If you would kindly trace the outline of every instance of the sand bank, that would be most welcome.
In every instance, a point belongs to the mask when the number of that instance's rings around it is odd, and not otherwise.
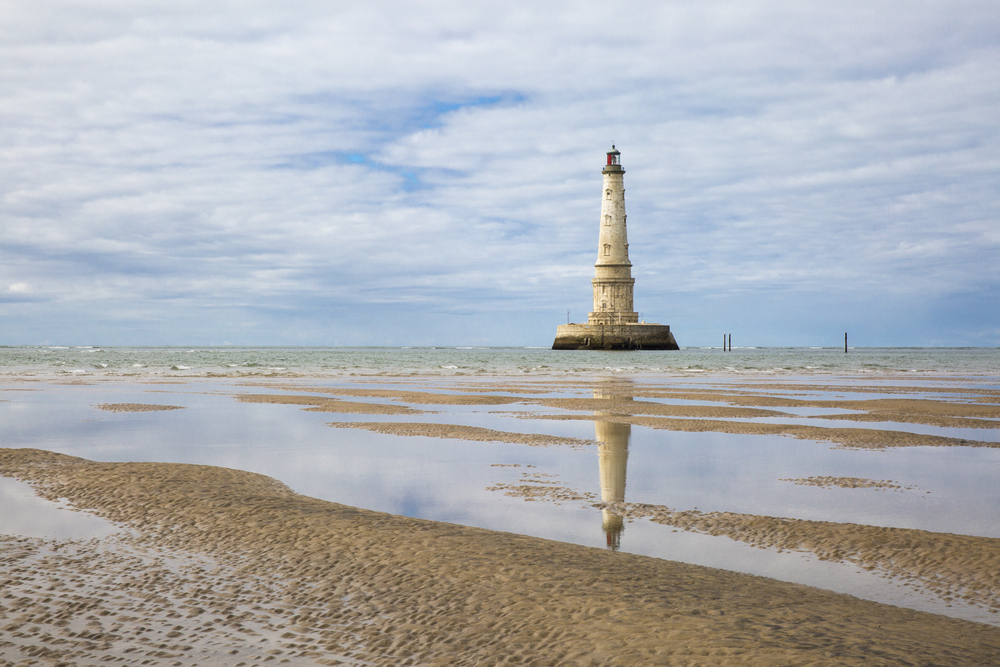
[[[875,398],[867,400],[840,400],[796,398],[749,392],[750,387],[765,388],[760,385],[735,385],[715,391],[703,389],[698,390],[651,388],[624,384],[601,387],[602,392],[617,392],[626,397],[712,402],[722,402],[729,405],[754,408],[779,408],[841,410],[846,412],[833,415],[817,416],[813,418],[875,422],[898,422],[950,427],[996,429],[1000,426],[1000,393],[988,390],[951,390],[955,395],[954,399]],[[930,389],[916,387],[876,388],[863,386],[834,388],[817,386],[764,385],[771,390],[833,393],[840,391],[847,393],[928,393]],[[677,414],[677,416],[736,417],[775,416],[791,416],[786,413],[760,414],[748,414]],[[618,405],[617,411],[623,414],[637,415],[644,414],[673,416],[666,413],[649,412]],[[589,409],[558,401],[541,401],[545,405],[567,409]]]
[[[836,487],[857,489],[866,488],[900,491],[914,489],[914,486],[904,486],[893,480],[875,480],[863,478],[826,476],[812,476],[805,478],[783,478],[779,480],[792,482],[798,485],[826,488]]]
[[[600,503],[593,505],[625,518],[647,518],[653,522],[703,534],[728,537],[757,547],[814,553],[819,559],[851,563],[896,578],[915,589],[933,592],[948,602],[958,598],[1000,614],[1000,539],[940,533],[919,530],[795,519],[725,512],[678,511],[662,506],[622,503]]]
[[[614,413],[602,413],[601,420],[607,422],[627,424],[662,430],[689,432],[714,432],[744,435],[776,435],[820,442],[830,442],[845,448],[872,449],[924,446],[947,447],[951,446],[1000,448],[1000,442],[992,442],[879,429],[824,427],[796,424],[779,424],[713,420],[707,419],[689,419],[631,416]],[[595,418],[591,415],[543,414],[520,412],[515,416],[526,419],[579,420],[591,421]]]
[[[292,385],[284,388],[293,391],[306,391],[336,396],[342,396],[376,398],[385,398],[407,403],[429,405],[503,405],[522,401],[519,397],[470,395],[464,394],[436,393],[423,391],[400,389],[383,389],[363,387],[341,388],[329,388]]]
[[[618,399],[608,398],[540,399],[534,402],[541,406],[572,411],[586,411],[609,412],[628,415],[648,415],[674,417],[713,418],[719,419],[730,418],[793,417],[789,413],[759,408],[720,406],[677,405],[635,400],[626,400],[627,396]]]
[[[598,444],[595,440],[528,433],[517,433],[463,425],[439,423],[368,422],[330,422],[329,426],[339,428],[356,428],[379,433],[403,436],[420,436],[484,442],[501,442],[534,446],[566,446],[577,447]]]
[[[486,387],[461,384],[455,385],[472,394],[437,393],[407,389],[389,389],[370,387],[328,388],[293,385],[279,387],[287,390],[312,392],[336,396],[380,398],[416,405],[503,405],[517,403],[569,411],[590,411],[611,412],[621,415],[705,419],[797,418],[795,414],[773,408],[836,410],[843,412],[810,416],[815,419],[838,420],[861,422],[892,422],[958,428],[999,429],[1000,423],[1000,394],[989,390],[954,390],[952,399],[901,398],[858,400],[807,399],[750,392],[749,388],[790,389],[785,385],[733,385],[721,390],[647,387],[630,382],[620,382],[574,383],[573,388],[587,387],[600,394],[601,398],[540,398],[535,396],[546,389],[563,388],[565,383],[542,382],[529,387],[522,383],[494,383]],[[862,386],[841,388],[844,392],[927,393],[929,388],[905,387],[882,389]],[[727,405],[709,406],[638,400],[643,398],[720,403]],[[336,404],[312,398],[317,409],[336,411]],[[308,397],[282,397],[285,402],[301,401],[307,405]],[[821,386],[793,387],[797,390],[819,392]],[[501,396],[483,395],[486,391],[508,394]],[[831,388],[823,388],[824,393],[831,393]]]
[[[351,402],[316,396],[262,394],[236,394],[236,400],[247,403],[263,403],[297,405],[304,406],[307,411],[353,414],[373,414],[396,415],[404,414],[408,415],[421,414],[426,411],[413,409],[406,406]]]
[[[969,428],[1000,428],[1000,405],[985,404],[986,400],[993,401],[1000,400],[996,397],[978,398],[974,404],[957,400],[908,399],[832,400],[796,399],[782,397],[736,394],[730,391],[711,395],[697,394],[672,394],[673,399],[684,397],[690,400],[721,400],[731,404],[794,408],[813,408],[858,411],[858,413],[845,412],[837,415],[825,415],[819,418],[865,421],[916,423],[938,426],[949,426]]]
[[[547,480],[535,479],[529,479],[522,477],[521,484],[497,483],[486,488],[491,491],[503,491],[505,495],[519,498],[529,501],[545,501],[557,504],[575,501],[592,501],[597,500],[597,494],[590,492],[584,492],[575,490],[570,487]]]
[[[156,404],[121,403],[106,403],[93,406],[99,409],[111,412],[143,412],[164,411],[184,409],[183,406],[164,405]]]
[[[141,532],[141,538],[120,538],[148,555],[110,554],[91,543],[56,544],[30,540],[4,540],[0,570],[11,593],[0,602],[4,625],[0,655],[13,662],[29,658],[88,665],[110,655],[127,664],[263,664],[266,660],[326,664],[353,660],[378,665],[524,664],[529,665],[897,665],[901,664],[992,665],[1000,654],[1000,629],[879,604],[770,579],[496,532],[387,515],[303,497],[264,476],[221,468],[177,464],[99,463],[37,450],[0,450],[0,473],[31,482],[48,498],[60,497]]]

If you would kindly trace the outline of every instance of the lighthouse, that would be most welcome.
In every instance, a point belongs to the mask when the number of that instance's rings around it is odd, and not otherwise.
[[[593,280],[593,312],[589,312],[588,325],[610,325],[627,323],[638,324],[638,314],[633,311],[633,292],[634,280],[631,275],[631,263],[628,257],[628,249],[623,177],[625,173],[620,163],[620,152],[613,147],[607,154],[607,163],[602,171],[603,181],[599,240],[595,276]]]
[[[668,325],[640,323],[633,304],[633,290],[635,281],[631,274],[632,265],[628,253],[627,218],[625,208],[624,170],[620,160],[620,153],[614,146],[606,155],[606,163],[602,170],[603,177],[597,255],[593,281],[593,310],[589,313],[587,324],[568,324],[559,326],[552,349],[590,349],[675,350],[679,349]]]

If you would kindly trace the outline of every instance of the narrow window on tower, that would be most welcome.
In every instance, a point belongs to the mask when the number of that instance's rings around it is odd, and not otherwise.
[[[611,215],[608,214],[604,216],[604,223],[607,227],[611,225]]]
[[[606,191],[606,198],[607,200],[611,200],[612,191],[609,189],[607,190]]]
[[[603,249],[604,247],[604,256],[609,256],[610,254],[611,245],[609,244],[604,244]]]

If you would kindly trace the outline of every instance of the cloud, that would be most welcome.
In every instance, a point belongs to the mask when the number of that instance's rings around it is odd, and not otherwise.
[[[952,343],[999,344],[996,308],[955,312],[941,304],[1000,298],[998,210],[1000,72],[993,2],[966,2],[959,7],[905,3],[559,3],[377,3],[341,7],[308,3],[123,3],[19,3],[5,8],[0,25],[0,282],[32,285],[31,300],[0,303],[3,342],[32,342],[66,329],[131,342],[300,343],[365,342],[545,344],[568,308],[582,316],[589,308],[603,151],[615,140],[623,155],[638,310],[673,326],[682,344],[713,343],[722,326],[734,326],[757,344],[812,344],[832,327],[862,329],[891,309],[897,322],[858,344],[930,344],[926,326],[935,313],[959,322]]]

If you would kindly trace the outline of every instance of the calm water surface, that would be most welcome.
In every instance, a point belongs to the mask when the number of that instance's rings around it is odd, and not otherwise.
[[[688,533],[646,521],[622,522],[590,506],[602,497],[684,510],[723,511],[1000,537],[1000,448],[920,447],[878,451],[834,449],[830,444],[782,437],[673,432],[608,423],[592,413],[586,421],[521,420],[512,412],[540,410],[539,406],[417,406],[438,413],[401,417],[306,412],[295,405],[241,404],[232,395],[265,391],[245,381],[281,384],[285,378],[320,387],[392,387],[414,375],[414,387],[448,392],[450,383],[507,380],[573,380],[567,385],[549,385],[553,396],[592,397],[576,381],[608,381],[698,387],[756,378],[781,378],[781,387],[768,390],[787,396],[873,398],[873,393],[850,391],[859,381],[891,390],[917,379],[929,397],[939,389],[1000,387],[1000,353],[996,350],[780,350],[684,350],[673,353],[571,353],[529,349],[438,349],[58,348],[0,348],[0,436],[5,446],[42,448],[101,461],[163,461],[218,465],[268,474],[306,495],[380,511],[496,529],[770,576],[887,602],[996,624],[996,615],[914,591],[852,565],[820,561],[810,555],[755,548],[728,538]],[[534,432],[595,440],[593,445],[570,448],[393,436],[327,426],[330,421],[441,421],[515,432]],[[530,502],[487,487],[523,483],[527,474],[594,499],[588,501]],[[781,480],[811,476],[839,476],[894,480],[901,490],[815,488]],[[111,413],[94,408],[97,404],[127,402],[178,405],[186,409],[166,412]],[[998,429],[964,429],[980,440],[1000,441]],[[803,418],[823,426],[851,425]]]

